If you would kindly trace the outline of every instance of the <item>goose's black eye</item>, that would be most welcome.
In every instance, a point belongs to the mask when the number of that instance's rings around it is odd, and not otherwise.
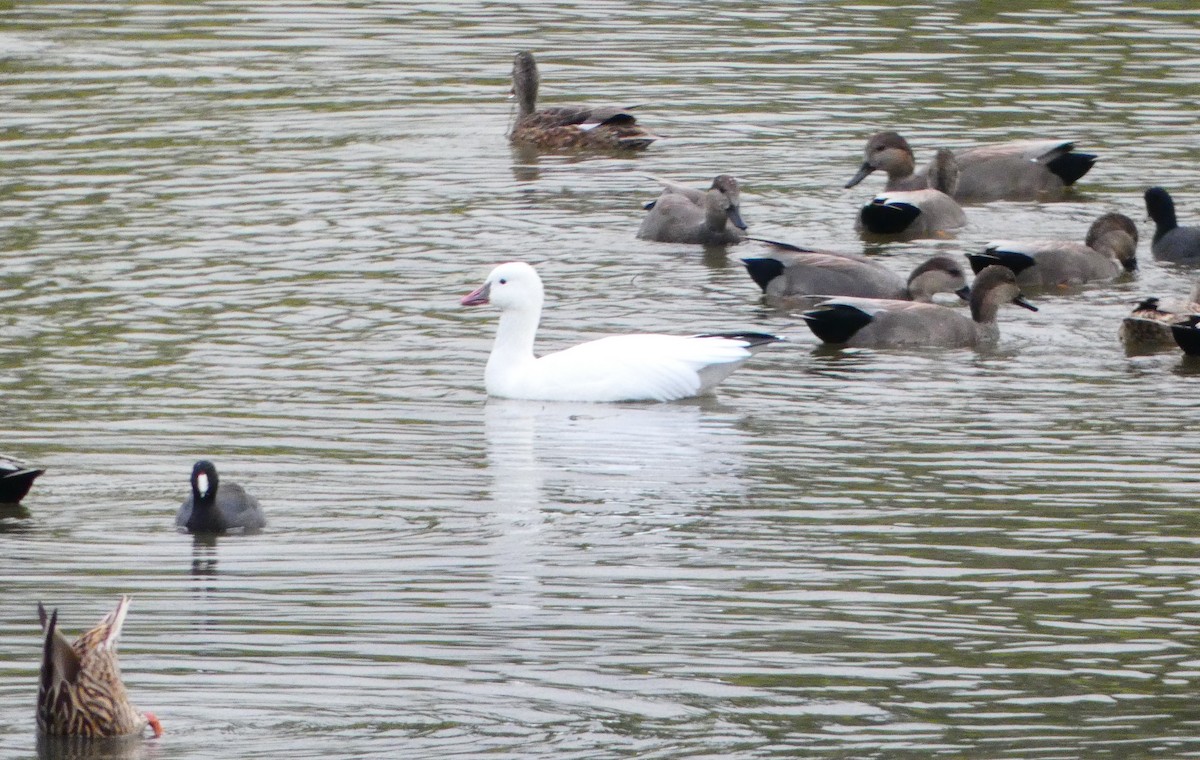
[[[502,278],[498,281],[500,285],[506,284],[506,278]]]

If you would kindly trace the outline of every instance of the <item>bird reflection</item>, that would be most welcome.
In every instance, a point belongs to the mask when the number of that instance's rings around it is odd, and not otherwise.
[[[153,760],[161,755],[160,746],[157,741],[149,741],[140,736],[129,736],[101,739],[92,739],[76,736],[54,736],[39,733],[37,740],[37,756],[39,760]]]
[[[697,499],[720,488],[740,488],[744,442],[737,415],[724,411],[711,399],[672,404],[592,404],[489,399],[485,408],[485,432],[489,465],[493,475],[493,497],[500,514],[525,524],[537,524],[542,507],[552,501],[630,504],[635,501],[655,501],[661,495],[663,504],[679,504],[679,496],[694,493]]]
[[[538,150],[532,146],[524,145],[513,145],[512,150],[513,159],[512,168],[514,179],[519,183],[529,183],[536,182],[541,175],[537,164],[538,158]]]
[[[191,575],[198,577],[213,577],[217,575],[217,553],[216,549],[218,537],[214,534],[194,534],[193,540]]]
[[[19,503],[0,503],[0,534],[26,532],[29,528],[29,523],[27,522],[31,515],[28,509]]]
[[[656,521],[672,525],[704,510],[708,504],[743,489],[741,474],[745,469],[745,438],[738,415],[721,410],[712,399],[670,404],[594,404],[490,399],[485,406],[484,423],[488,465],[492,481],[492,513],[495,523],[489,543],[493,553],[496,608],[510,610],[516,624],[523,625],[530,611],[542,608],[542,587],[561,559],[561,552],[580,552],[576,519],[555,519],[555,514],[591,512],[605,516],[604,540],[618,542],[631,530],[637,533],[641,556],[672,551],[677,538],[668,531],[646,531],[645,526]]]

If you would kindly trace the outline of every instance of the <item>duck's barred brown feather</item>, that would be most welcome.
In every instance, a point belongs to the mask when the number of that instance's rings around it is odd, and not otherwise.
[[[139,733],[150,723],[158,734],[157,720],[136,710],[129,702],[121,677],[115,645],[129,604],[129,597],[122,597],[116,608],[94,627],[69,645],[57,630],[57,609],[47,617],[44,607],[38,605],[45,636],[37,708],[37,726],[44,734],[92,738],[106,738]]]

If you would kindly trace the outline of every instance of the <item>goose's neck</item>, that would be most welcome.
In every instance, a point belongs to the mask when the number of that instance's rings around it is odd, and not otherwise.
[[[533,348],[541,312],[541,304],[505,310],[501,314],[494,344],[486,367],[485,376],[486,385],[491,386],[500,379],[507,377],[532,363],[535,359]]]

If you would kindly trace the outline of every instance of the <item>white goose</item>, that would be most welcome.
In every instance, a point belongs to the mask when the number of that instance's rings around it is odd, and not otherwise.
[[[543,284],[534,267],[520,261],[497,265],[483,284],[460,301],[465,306],[493,304],[501,309],[500,324],[484,375],[488,395],[531,400],[605,402],[632,401],[668,401],[707,394],[750,356],[754,349],[783,339],[764,333],[715,334],[687,336],[644,334],[613,336],[580,344],[559,352],[535,358],[533,348],[544,300]]]

